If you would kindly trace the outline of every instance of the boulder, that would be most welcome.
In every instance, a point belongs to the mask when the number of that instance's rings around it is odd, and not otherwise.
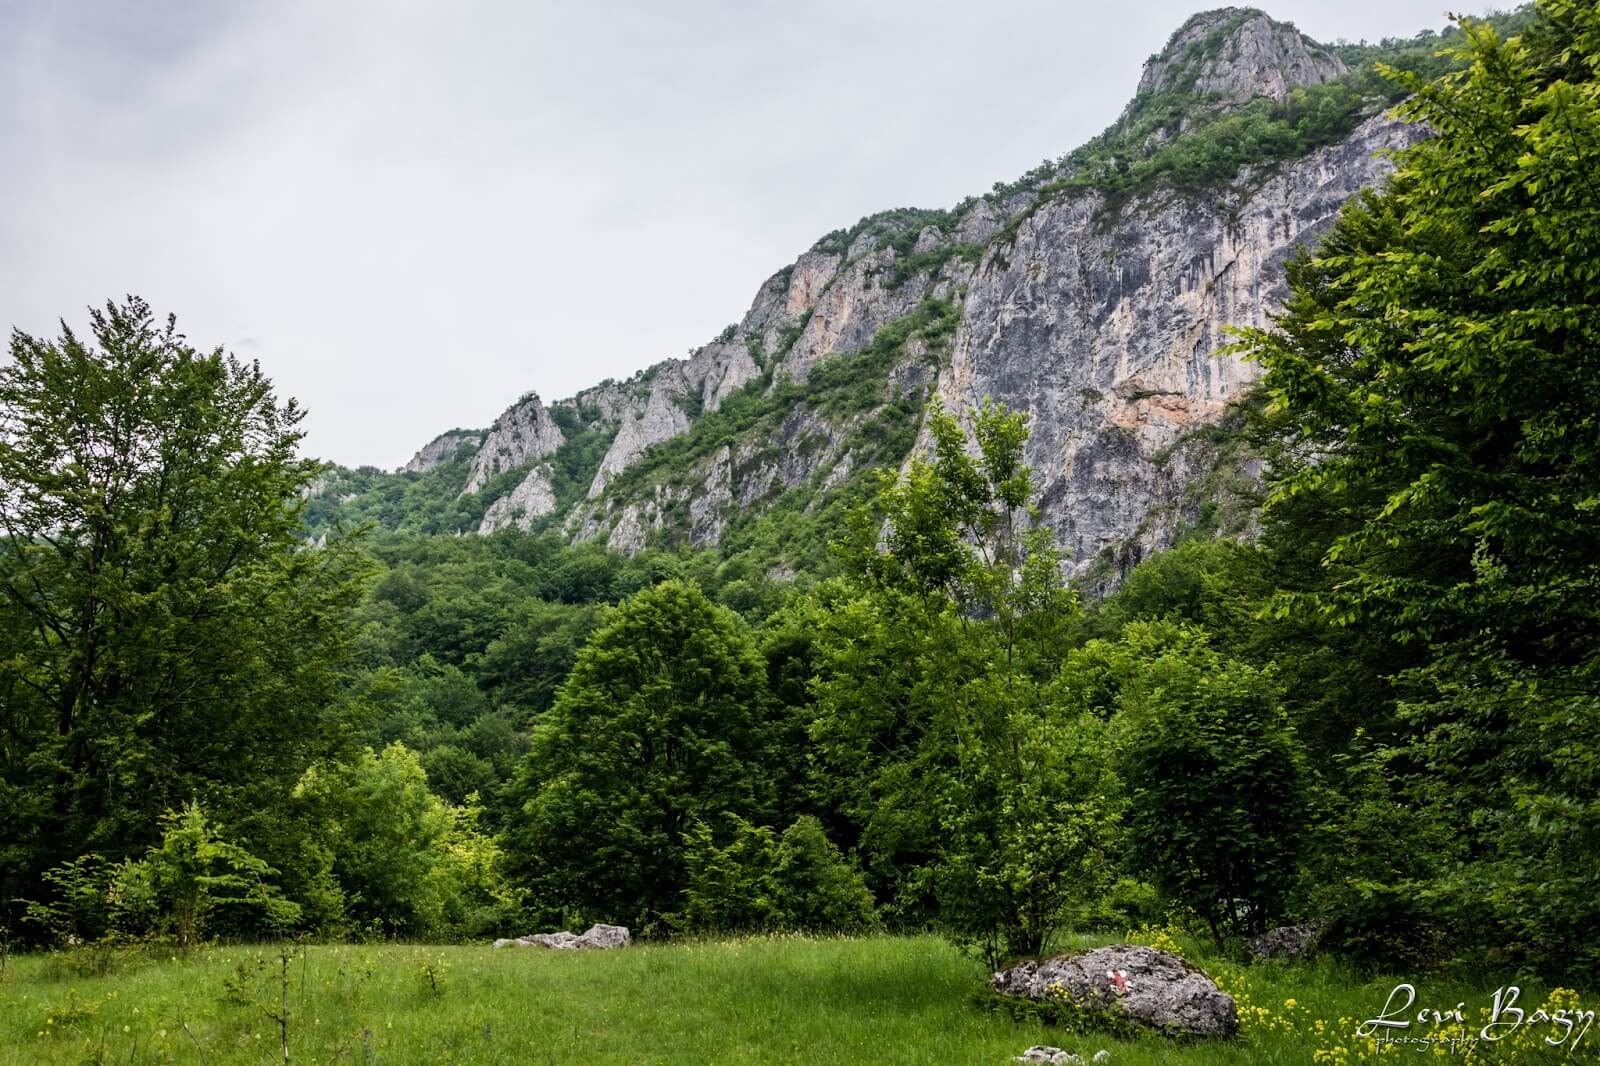
[[[1294,925],[1274,928],[1245,942],[1246,946],[1255,957],[1262,959],[1275,959],[1296,960],[1308,957],[1315,951],[1319,936],[1317,929],[1309,925]]]
[[[590,949],[611,949],[629,946],[631,942],[631,934],[627,927],[613,925],[597,924],[592,926],[578,938],[577,948]]]
[[[1238,1033],[1237,1005],[1202,971],[1174,955],[1143,946],[1116,945],[1037,962],[1027,962],[994,974],[990,983],[998,994],[1038,1001],[1057,1000],[1092,1010],[1111,1010],[1140,1025],[1174,1036],[1231,1037]]]
[[[580,946],[580,936],[567,931],[560,931],[555,933],[539,934],[533,934],[520,940],[520,946],[536,946],[559,950],[577,950]]]
[[[493,948],[524,947],[543,947],[558,950],[604,950],[625,947],[631,943],[631,934],[627,927],[612,925],[596,924],[580,935],[565,931],[532,935],[511,939],[498,939],[493,942]]]

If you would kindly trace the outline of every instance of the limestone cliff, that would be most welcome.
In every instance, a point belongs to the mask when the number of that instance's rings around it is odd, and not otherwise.
[[[518,485],[507,494],[496,499],[487,508],[478,531],[486,534],[511,526],[526,528],[535,520],[551,513],[556,509],[556,499],[552,484],[552,472],[548,464],[540,464],[533,467]]]
[[[1390,164],[1378,152],[1404,145],[1416,136],[1416,129],[1379,116],[1366,122],[1341,143],[1260,175],[1225,197],[1173,196],[1156,191],[1117,203],[1090,189],[1049,200],[1020,222],[1011,241],[990,246],[969,285],[952,360],[940,375],[937,394],[954,410],[967,410],[987,396],[1031,413],[1031,434],[1027,454],[1043,496],[1042,508],[1079,573],[1131,539],[1140,554],[1167,543],[1186,516],[1155,505],[1175,501],[1189,477],[1173,464],[1172,447],[1196,428],[1216,421],[1256,377],[1255,366],[1222,351],[1228,326],[1263,325],[1286,293],[1282,264],[1293,248],[1324,230],[1347,197],[1380,179]]]
[[[1420,131],[1382,116],[1383,102],[1364,90],[1338,88],[1352,77],[1340,55],[1255,10],[1230,8],[1191,17],[1146,64],[1135,99],[1102,137],[1015,182],[946,211],[894,210],[828,235],[760,286],[743,317],[685,359],[664,360],[625,382],[604,383],[546,408],[531,394],[509,409],[483,437],[463,492],[476,492],[504,471],[523,471],[522,480],[486,505],[479,531],[539,523],[631,553],[653,542],[710,547],[760,538],[750,523],[769,509],[822,516],[838,492],[861,492],[872,466],[898,466],[917,443],[920,405],[931,394],[961,414],[990,396],[1031,415],[1030,461],[1073,574],[1100,582],[1171,539],[1202,507],[1218,457],[1195,444],[1196,430],[1215,424],[1254,380],[1254,367],[1223,351],[1229,325],[1262,325],[1285,294],[1282,264],[1292,251],[1324,230],[1350,195],[1381,180],[1390,164],[1382,153],[1412,143]],[[1236,113],[1271,119],[1303,97],[1296,90],[1327,92],[1350,121],[1289,154],[1240,156],[1220,118]],[[425,447],[406,469],[425,469],[467,442],[445,436]],[[1198,157],[1213,169],[1198,179],[1163,162]]]
[[[422,447],[400,470],[410,473],[424,473],[437,467],[451,458],[459,451],[465,448],[477,449],[483,438],[483,434],[477,431],[453,430],[440,435]]]
[[[502,414],[489,430],[474,458],[464,493],[476,493],[495,475],[527,465],[531,461],[543,458],[559,448],[563,440],[562,432],[549,415],[537,394],[530,392]]]
[[[1259,10],[1244,8],[1228,8],[1196,14],[1177,30],[1161,53],[1146,62],[1132,107],[1156,94],[1189,91],[1240,105],[1259,95],[1282,101],[1293,87],[1323,84],[1347,73],[1346,64],[1327,48],[1303,36],[1290,25],[1273,20]]]

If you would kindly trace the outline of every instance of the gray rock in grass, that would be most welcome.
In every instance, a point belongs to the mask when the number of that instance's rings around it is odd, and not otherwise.
[[[1052,1066],[1068,1066],[1068,1064],[1078,1064],[1082,1062],[1081,1057],[1075,1053],[1051,1046],[1040,1045],[1029,1048],[1021,1055],[1014,1061],[1025,1063],[1048,1064]]]
[[[537,934],[511,939],[498,939],[493,942],[493,948],[526,947],[542,947],[558,950],[607,950],[625,947],[631,944],[631,934],[627,927],[597,923],[581,935],[565,931]]]
[[[1247,941],[1246,945],[1255,958],[1296,960],[1308,957],[1316,950],[1319,934],[1315,927],[1307,924],[1277,927]]]
[[[1221,991],[1209,975],[1174,955],[1138,945],[1115,945],[1039,962],[1027,962],[992,975],[991,984],[1002,995],[1036,1000],[1057,999],[1091,1010],[1113,1010],[1135,1023],[1171,1035],[1203,1037],[1233,1037],[1238,1031],[1237,1008],[1232,998]]]

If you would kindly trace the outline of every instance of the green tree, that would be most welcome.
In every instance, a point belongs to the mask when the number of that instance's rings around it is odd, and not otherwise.
[[[345,916],[363,931],[415,935],[440,929],[443,904],[430,890],[442,842],[451,824],[447,806],[428,790],[427,778],[416,755],[397,742],[376,753],[368,748],[348,762],[315,766],[307,771],[294,790],[304,822],[313,829],[311,840],[326,852],[343,895]]]
[[[493,765],[479,756],[449,743],[429,749],[421,757],[430,787],[435,793],[452,804],[460,805],[468,802],[468,797],[475,794],[481,796],[490,792],[499,782]]]
[[[781,834],[776,845],[771,878],[780,924],[787,928],[817,932],[859,933],[878,926],[873,899],[859,870],[827,836],[818,818],[803,815]]]
[[[1220,948],[1225,933],[1256,934],[1283,913],[1297,872],[1298,844],[1305,821],[1305,786],[1302,754],[1283,713],[1271,675],[1219,655],[1197,636],[1140,663],[1139,673],[1122,691],[1123,778],[1128,786],[1128,836],[1135,865],[1171,898],[1191,908],[1206,922]]]
[[[696,585],[671,580],[641,592],[614,611],[583,648],[553,707],[535,729],[532,749],[509,789],[516,808],[509,813],[504,845],[516,874],[545,914],[558,919],[574,913],[586,919],[618,921],[647,931],[680,908],[687,877],[684,848],[694,825],[728,814],[757,816],[766,804],[765,774],[759,762],[767,731],[764,668],[747,628],[737,615],[710,602]]]
[[[302,413],[292,400],[280,405],[260,367],[190,347],[171,319],[159,324],[143,301],[131,298],[91,313],[92,340],[67,329],[54,341],[15,332],[0,375],[0,704],[0,896],[28,896],[40,872],[63,858],[96,851],[113,860],[137,854],[159,837],[162,813],[197,797],[246,838],[263,832],[307,763],[341,744],[345,729],[326,711],[348,639],[347,612],[359,594],[361,565],[352,547],[337,538],[314,550],[299,541],[298,499],[318,464],[297,457]]]
[[[848,820],[876,890],[898,920],[936,920],[961,937],[981,944],[989,956],[1040,951],[1079,894],[1094,893],[1112,825],[1104,795],[1113,789],[1099,742],[1100,723],[1073,715],[1060,703],[1055,680],[1078,620],[1076,600],[1062,585],[1060,557],[1032,508],[1032,476],[1021,458],[1028,433],[1024,417],[987,402],[975,417],[971,439],[956,420],[936,407],[928,413],[932,457],[913,461],[902,478],[888,480],[874,505],[852,517],[852,539],[842,546],[855,583],[825,590],[812,651],[817,797]]]
[[[941,923],[979,945],[992,964],[1004,954],[1035,955],[1043,952],[1056,931],[1111,890],[1116,879],[1122,802],[1106,724],[1091,714],[1070,715],[1048,686],[1009,684],[991,677],[967,685],[959,705],[964,719],[952,771],[941,778],[936,802],[941,840],[933,875]]]
[[[479,667],[480,683],[497,691],[499,700],[527,717],[547,711],[576,660],[579,651],[602,617],[603,608],[532,600],[520,606],[507,625],[485,649]]]
[[[1383,763],[1408,778],[1402,789],[1425,819],[1455,826],[1454,845],[1424,882],[1435,915],[1485,946],[1514,949],[1545,968],[1595,972],[1600,958],[1585,931],[1600,917],[1600,756],[1589,738],[1600,725],[1600,411],[1600,190],[1594,181],[1600,159],[1600,14],[1592,4],[1545,0],[1524,33],[1503,41],[1488,26],[1465,23],[1460,54],[1466,69],[1430,82],[1404,75],[1407,116],[1427,123],[1434,135],[1404,154],[1387,188],[1347,207],[1325,244],[1291,272],[1292,295],[1277,329],[1244,334],[1302,460],[1278,471],[1268,509],[1268,546],[1281,555],[1309,552],[1321,565],[1280,599],[1277,610],[1372,635],[1390,657],[1394,687],[1388,704],[1350,708],[1349,723],[1394,748]]]

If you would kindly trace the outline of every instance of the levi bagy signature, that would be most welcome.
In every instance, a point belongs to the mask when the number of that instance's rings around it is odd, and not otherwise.
[[[1451,1045],[1498,1043],[1520,1032],[1533,1032],[1547,1047],[1571,1049],[1578,1047],[1595,1022],[1596,1011],[1572,1006],[1544,1006],[1531,1008],[1520,1005],[1521,989],[1515,985],[1502,986],[1492,994],[1481,1027],[1472,1032],[1465,1000],[1450,1007],[1418,1005],[1418,990],[1411,983],[1400,983],[1393,988],[1380,1014],[1362,1021],[1355,1034],[1359,1037],[1376,1039],[1379,1043]]]

